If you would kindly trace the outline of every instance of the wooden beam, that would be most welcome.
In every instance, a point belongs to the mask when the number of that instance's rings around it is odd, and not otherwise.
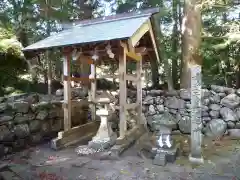
[[[131,109],[135,109],[140,105],[137,103],[133,103],[129,104],[126,104],[126,108],[127,110]]]
[[[154,50],[155,53],[157,58],[158,62],[160,62],[160,59],[158,51],[157,45],[153,31],[152,25],[150,20],[148,20],[149,31],[153,46]]]
[[[149,31],[150,27],[149,28],[149,24],[150,23],[147,22],[143,23],[140,27],[130,38],[129,44],[130,43],[132,47],[135,47],[139,41],[143,36],[145,34]]]
[[[131,47],[129,52],[127,44],[121,41],[120,42],[121,47],[125,49],[126,56],[132,59],[133,60],[139,61],[142,60],[142,56],[140,54],[136,54],[135,51],[135,50],[131,44],[130,45],[132,48]]]
[[[94,61],[91,59],[86,59],[86,61],[81,60],[83,61],[81,61],[77,60],[76,63],[78,65],[82,64],[83,63],[90,64],[94,64]]]
[[[126,53],[127,57],[128,57],[134,60],[138,61],[142,60],[142,56],[137,54],[134,52],[128,52]]]
[[[140,46],[135,48],[135,52],[140,54],[144,53],[142,54],[146,54],[147,51],[153,51],[153,49],[152,48],[148,48],[144,46]],[[82,55],[80,56],[85,56],[86,60],[82,60],[85,62],[91,62],[92,60],[91,61],[91,56],[87,55],[90,54],[92,54],[92,50],[85,50],[87,51],[82,51]],[[99,56],[106,55],[106,49],[104,48],[105,49],[100,49],[96,50],[96,52]],[[113,48],[115,47],[111,48],[111,50],[115,53],[119,52],[118,51],[118,48]],[[76,63],[79,63],[78,59]],[[130,39],[129,42],[131,43]],[[131,49],[130,50],[131,52]],[[81,60],[80,61],[81,63]]]
[[[91,84],[91,90],[89,94],[89,100],[93,102],[97,101],[96,100],[96,95],[97,83],[96,81],[92,81]],[[94,122],[96,119],[96,104],[91,104],[91,117]],[[92,76],[95,80],[96,78],[96,63],[94,60],[94,64],[91,64],[91,78]]]
[[[132,43],[131,38],[129,38],[128,41],[128,47],[130,48],[128,48],[130,52],[135,52],[135,49]]]
[[[136,67],[137,75],[137,80],[138,78],[137,85],[137,104],[138,104],[137,109],[138,119],[137,117],[138,121],[137,122],[139,125],[140,121],[143,121],[142,116],[142,78],[141,80],[142,74],[142,60],[141,60],[137,62],[137,69]]]
[[[80,54],[76,61],[76,64],[94,64],[94,62],[90,56],[85,56],[82,54]]]
[[[105,78],[103,79],[112,78],[119,78],[119,75],[111,74],[108,74],[104,75],[98,75],[99,77],[97,78]]]
[[[91,140],[91,139],[97,132],[100,125],[100,122],[95,121],[93,122],[92,122],[75,127],[66,131],[63,131],[58,133],[58,137],[52,140],[51,143],[51,148],[57,150],[67,146],[75,144],[81,142],[85,142]]]
[[[135,82],[140,80],[139,79],[137,76],[138,75],[129,74],[126,75],[126,80]]]
[[[146,132],[146,128],[142,125],[139,125],[132,128],[132,129],[127,132],[123,138],[118,138],[115,145],[111,148],[111,153],[112,151],[113,155],[119,155],[123,152],[128,148],[138,139]]]
[[[120,131],[120,137],[124,137],[125,134],[127,130],[126,112],[126,101],[127,97],[126,86],[126,48],[123,47],[122,48],[120,44],[119,50],[120,54],[119,55],[119,78],[120,84],[119,82],[120,88],[120,111],[120,125],[119,123]]]
[[[70,64],[72,56],[71,55],[71,51],[70,51],[67,49],[64,50],[64,54],[63,69],[63,75],[67,77],[68,78],[64,80],[64,105],[65,103],[64,110],[64,130],[69,130],[71,127],[71,92],[70,75]]]
[[[70,81],[81,82],[92,82],[96,80],[94,79],[90,79],[89,77],[85,76],[81,77],[70,77],[70,79],[69,77]],[[64,80],[66,80],[69,78],[67,76],[64,76]]]

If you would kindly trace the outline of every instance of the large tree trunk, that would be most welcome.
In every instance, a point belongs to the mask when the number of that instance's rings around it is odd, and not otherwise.
[[[155,89],[156,88],[159,86],[159,77],[158,68],[159,66],[156,60],[155,59],[151,59],[150,62],[152,74],[152,85]]]
[[[50,53],[49,50],[47,50],[45,55],[47,63],[48,63],[48,94],[50,95],[52,92],[52,62],[50,57]],[[46,30],[47,36],[50,36],[51,31],[51,27],[49,19],[50,15],[50,11],[49,13],[50,8],[50,4],[49,0],[45,0],[45,18],[47,22],[47,28]]]
[[[172,76],[173,86],[176,90],[177,87],[178,81],[178,49],[178,43],[179,45],[178,38],[178,14],[177,7],[178,3],[177,0],[173,0],[172,3],[172,7],[173,19],[174,23],[172,35]]]
[[[172,90],[173,88],[172,76],[170,67],[169,66],[168,60],[165,55],[167,53],[163,52],[165,51],[164,42],[164,40],[162,35],[161,26],[161,18],[159,13],[155,15],[154,16],[155,29],[157,36],[157,41],[156,42],[159,47],[160,51],[159,56],[161,61],[164,65],[165,79],[168,85],[168,90]],[[161,12],[161,9],[160,10]]]
[[[236,75],[236,88],[240,88],[240,62],[238,62],[238,65]]]
[[[200,57],[199,59],[199,49],[201,41],[201,18],[200,5],[198,4],[198,0],[187,0],[185,1],[184,10],[184,16],[182,24],[183,44],[183,60],[182,65],[181,84],[181,88],[190,88],[190,68],[192,64],[202,64],[201,59]]]

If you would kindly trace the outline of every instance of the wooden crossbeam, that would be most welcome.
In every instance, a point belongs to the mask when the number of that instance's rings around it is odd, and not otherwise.
[[[126,56],[130,58],[130,60],[141,61],[142,59],[142,57],[140,53],[136,54],[138,53],[134,53],[137,51],[133,48],[135,47],[130,46],[132,47],[130,48],[128,48],[127,44],[121,41],[120,42],[121,47],[123,47],[126,53]],[[147,49],[141,49],[141,51],[145,51]],[[128,50],[129,49],[131,50]],[[134,49],[134,52],[133,50]]]
[[[112,78],[119,78],[119,75],[111,74],[108,74],[104,75],[99,75],[98,79],[99,78],[105,78],[103,79]]]
[[[127,110],[131,109],[135,109],[140,105],[137,103],[133,103],[129,104],[126,104],[126,108]]]
[[[55,149],[56,150],[60,149],[64,147],[78,143],[82,141],[83,142],[87,140],[89,140],[96,134],[98,129],[100,125],[100,123],[96,121],[95,121],[93,122],[92,122],[85,124],[69,129],[66,131],[62,131],[58,133],[58,137],[52,140],[51,143],[51,148]]]
[[[69,79],[69,81],[82,82],[94,82],[95,80],[95,79],[84,76],[82,77],[72,77],[64,76],[64,81],[68,81]]]
[[[126,80],[130,81],[134,81],[135,82],[139,80],[140,79],[136,76],[138,75],[127,74],[126,76]]]
[[[128,52],[126,53],[127,57],[128,57],[132,60],[138,61],[142,60],[142,56],[137,54],[133,52]]]
[[[76,64],[80,64],[84,63],[89,64],[94,64],[94,63],[93,59],[89,56],[85,56],[81,55],[77,58]]]
[[[139,103],[135,103],[127,104],[126,102],[125,107],[125,109],[128,110],[134,110],[139,107]],[[116,107],[114,108],[119,110],[120,108],[120,106],[114,106]]]

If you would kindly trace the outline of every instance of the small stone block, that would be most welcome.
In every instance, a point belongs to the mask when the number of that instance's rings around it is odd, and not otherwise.
[[[159,153],[161,154],[157,154],[153,160],[153,164],[156,165],[161,166],[165,166],[167,162],[167,157],[165,153]]]
[[[172,163],[174,163],[176,160],[176,152],[171,152],[172,153],[168,153],[166,156],[167,158],[167,162]]]

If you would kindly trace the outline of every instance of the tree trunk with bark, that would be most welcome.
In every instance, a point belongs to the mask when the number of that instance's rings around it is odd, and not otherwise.
[[[184,10],[184,16],[182,22],[183,47],[183,53],[182,51],[183,59],[182,63],[181,84],[181,88],[190,88],[190,69],[191,65],[196,64],[202,64],[202,60],[199,55],[199,49],[201,41],[201,16],[200,5],[200,1],[196,0],[187,0],[185,1]]]
[[[173,86],[176,90],[177,89],[178,79],[178,68],[179,70],[178,63],[178,43],[179,45],[178,38],[179,40],[178,33],[178,12],[177,10],[178,2],[177,0],[173,0],[172,3],[173,23],[174,21],[172,36],[172,76]]]

